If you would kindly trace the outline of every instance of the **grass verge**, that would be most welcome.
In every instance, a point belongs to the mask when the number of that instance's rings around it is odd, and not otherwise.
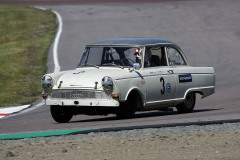
[[[31,103],[41,96],[41,78],[47,69],[46,63],[47,63],[48,50],[54,38],[57,28],[56,17],[50,10],[44,11],[30,7],[18,6],[12,6],[0,5],[0,107],[22,105]]]

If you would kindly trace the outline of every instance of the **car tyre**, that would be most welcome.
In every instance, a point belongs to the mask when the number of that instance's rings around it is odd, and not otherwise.
[[[72,111],[70,107],[61,106],[51,105],[50,108],[52,117],[56,122],[61,123],[66,123],[70,121],[72,119],[73,115]]]
[[[194,92],[189,92],[191,93],[188,93],[186,97],[184,102],[178,105],[176,106],[178,107],[176,107],[179,113],[189,113],[193,111],[195,104],[196,100],[196,96]]]
[[[118,109],[116,113],[116,116],[120,119],[133,118],[135,116],[136,106],[135,108],[136,103],[134,102],[136,102],[133,94],[131,94],[127,100],[126,102],[121,103],[119,108]]]

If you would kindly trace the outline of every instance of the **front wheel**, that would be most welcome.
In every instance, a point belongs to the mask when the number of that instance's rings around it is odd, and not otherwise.
[[[123,102],[121,103],[119,108],[118,109],[116,114],[119,119],[132,118],[135,116],[136,107],[137,103],[137,99],[138,100],[136,95],[132,94],[131,94],[126,101],[127,102]]]
[[[52,105],[50,106],[51,114],[52,116],[55,121],[59,123],[66,123],[70,121],[73,116],[73,115],[71,107],[62,106],[58,106]]]
[[[134,106],[130,105],[128,104],[130,103],[122,103],[118,109],[117,113],[116,114],[116,115],[119,119],[132,118],[135,116],[135,110]]]
[[[193,111],[195,104],[196,100],[196,96],[194,92],[189,92],[191,93],[188,93],[186,97],[184,102],[176,106],[177,109],[179,113],[189,113]]]

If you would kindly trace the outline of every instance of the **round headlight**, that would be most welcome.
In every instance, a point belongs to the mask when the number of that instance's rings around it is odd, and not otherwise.
[[[53,86],[53,80],[51,76],[46,75],[44,76],[43,76],[41,81],[42,83],[42,96],[45,100],[47,98],[49,94],[51,94]]]
[[[102,80],[102,85],[105,90],[110,90],[112,87],[113,86],[113,82],[111,77],[105,76]]]
[[[42,77],[42,87],[45,88],[51,88],[53,85],[53,80],[51,76],[46,75]]]

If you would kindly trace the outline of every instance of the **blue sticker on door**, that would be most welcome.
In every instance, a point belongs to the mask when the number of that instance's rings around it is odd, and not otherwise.
[[[192,82],[192,78],[191,74],[185,74],[183,75],[178,75],[179,79],[179,83]]]

